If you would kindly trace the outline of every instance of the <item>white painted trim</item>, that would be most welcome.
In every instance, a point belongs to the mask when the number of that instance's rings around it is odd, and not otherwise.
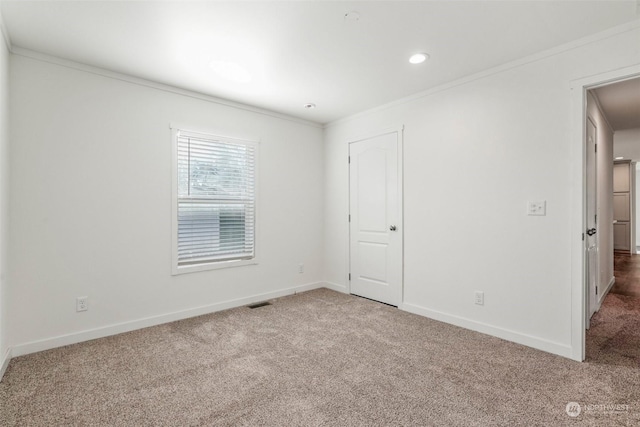
[[[637,246],[636,237],[636,226],[637,228],[636,219],[636,195],[637,191],[636,186],[636,162],[631,160],[630,165],[630,193],[629,191],[630,199],[630,254],[635,254]]]
[[[514,331],[498,327],[459,316],[449,314],[411,304],[404,303],[399,306],[401,310],[426,317],[435,320],[443,322],[513,342],[564,357],[571,358],[572,350],[570,346]]]
[[[346,285],[347,293],[351,294],[351,282],[350,278],[351,272],[351,255],[350,251],[351,225],[350,217],[351,213],[350,197],[351,177],[350,172],[350,150],[349,139],[343,145],[348,161],[345,166],[346,168],[346,186],[347,186],[345,194],[346,200],[346,208],[347,232],[345,237],[346,257],[346,270],[344,278]]]
[[[571,222],[570,227],[571,237],[571,341],[572,353],[570,357],[575,360],[583,361],[585,357],[585,337],[588,284],[585,279],[585,259],[584,242],[581,237],[586,227],[586,190],[585,175],[586,155],[585,151],[586,105],[587,90],[608,84],[617,81],[621,81],[640,76],[640,65],[620,68],[596,75],[571,81],[571,122],[570,126],[571,178],[570,204],[571,208]],[[628,28],[635,29],[638,25]]]
[[[331,282],[323,282],[323,286],[328,289],[336,291],[341,293],[348,294],[349,294],[349,289],[347,286],[338,284]]]
[[[612,276],[609,282],[604,291],[600,296],[597,309],[598,310],[600,309],[604,300],[615,283],[615,278],[616,277]]]
[[[404,304],[404,247],[405,241],[404,218],[404,124],[397,127],[397,133],[398,151],[397,155],[398,169],[398,220],[398,226],[400,227],[401,243],[400,252],[401,256],[399,294],[399,305]]]
[[[421,98],[426,97],[491,76],[501,73],[508,70],[521,67],[531,63],[537,62],[568,51],[613,37],[620,34],[640,28],[640,20],[636,20],[631,22],[617,26],[599,33],[566,43],[544,51],[516,60],[464,77],[434,87],[388,103],[330,122],[324,125],[325,129],[335,125],[345,123],[361,117],[369,115],[375,112],[383,111],[404,104],[409,103]]]
[[[0,362],[0,380],[1,382],[7,369],[9,365],[9,363],[12,357],[12,349],[8,348],[3,358]]]
[[[178,221],[178,166],[177,168],[178,159],[177,146],[178,128],[170,126],[171,168],[171,229],[171,274],[175,275],[179,272],[177,271],[178,257],[178,235],[177,225]]]
[[[305,125],[316,128],[321,128],[324,126],[315,122],[245,104],[216,97],[150,80],[92,66],[48,55],[38,52],[18,47],[12,47],[11,52],[16,55],[92,74],[162,91],[193,98],[225,106],[268,116]]]
[[[203,135],[218,138],[232,142],[239,142],[243,143],[250,142],[258,145],[262,142],[260,138],[253,133],[249,135],[238,135],[238,131],[234,131],[236,136],[231,136],[227,135],[227,131],[220,128],[212,128],[207,125],[203,125],[196,123],[188,122],[190,123],[178,122],[173,121],[169,123],[169,128],[172,130],[183,130],[192,133],[199,133]]]
[[[130,321],[53,337],[24,343],[13,346],[10,354],[15,357],[77,343],[105,337],[166,323],[234,308],[249,304],[281,297],[324,287],[324,282],[316,282],[256,295],[179,311]]]
[[[172,123],[170,127],[171,141],[172,182],[171,187],[172,213],[171,236],[172,248],[171,275],[176,275],[193,273],[197,272],[256,265],[260,264],[259,251],[260,246],[259,237],[259,215],[260,209],[259,186],[260,178],[259,174],[260,162],[260,139],[251,140],[234,137],[228,137],[212,133],[199,127],[182,127]],[[254,234],[253,238],[254,250],[252,258],[243,260],[237,259],[225,261],[213,261],[194,265],[178,266],[178,142],[177,142],[179,130],[192,133],[197,133],[210,138],[227,142],[240,144],[253,147],[255,151],[254,166],[254,192],[255,196],[254,217]]]
[[[381,136],[393,133],[402,133],[404,129],[404,125],[397,125],[399,126],[390,127],[382,129],[375,131],[370,131],[363,133],[361,133],[356,136],[351,137],[346,139],[347,141],[347,145],[354,143],[359,142]]]

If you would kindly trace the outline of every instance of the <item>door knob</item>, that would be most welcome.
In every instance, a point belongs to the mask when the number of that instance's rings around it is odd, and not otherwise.
[[[588,229],[586,233],[587,233],[588,236],[592,236],[596,234],[596,228],[590,228],[592,229]]]
[[[389,227],[390,231],[396,231],[396,226],[394,225],[392,225]]]

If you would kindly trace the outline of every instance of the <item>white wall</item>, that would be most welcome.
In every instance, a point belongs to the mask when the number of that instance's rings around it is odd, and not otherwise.
[[[613,132],[593,96],[589,91],[587,99],[587,114],[593,121],[597,129],[596,139],[598,146],[596,158],[597,166],[597,192],[598,240],[599,261],[598,302],[602,302],[602,298],[606,293],[607,288],[613,281],[613,191]]]
[[[10,71],[11,167],[10,209],[11,213],[10,318],[9,344],[14,346],[14,355],[205,311],[258,299],[264,294],[271,296],[302,285],[317,286],[322,278],[322,223],[323,185],[322,128],[131,83],[19,55],[12,55]],[[171,276],[171,146],[169,124],[173,122],[217,130],[220,134],[261,140],[258,213],[260,265]],[[75,313],[75,298],[89,296],[89,311]],[[304,263],[304,274],[298,274],[298,263]]]
[[[614,157],[623,157],[635,161],[640,161],[640,128],[636,128],[634,129],[619,130],[614,133]]]
[[[357,136],[404,124],[404,303],[401,308],[566,356],[573,355],[571,335],[572,303],[571,281],[572,245],[580,236],[572,234],[572,196],[571,81],[640,62],[640,30],[636,29],[600,39],[582,46],[527,60],[441,87],[417,96],[334,123],[325,130],[325,268],[327,281],[346,287],[348,268],[347,142]],[[547,200],[547,216],[526,216],[527,200]],[[485,306],[474,305],[475,290],[485,291]]]
[[[9,324],[7,295],[8,289],[8,249],[9,239],[8,235],[9,229],[9,151],[8,88],[9,54],[4,39],[0,35],[0,379],[2,375],[3,363],[7,355],[8,345],[8,336],[7,329]]]

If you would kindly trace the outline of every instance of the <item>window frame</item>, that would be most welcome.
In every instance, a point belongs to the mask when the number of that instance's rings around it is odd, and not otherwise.
[[[172,224],[171,229],[172,275],[177,275],[195,272],[254,265],[259,264],[259,228],[258,224],[259,206],[259,156],[260,140],[223,136],[219,133],[198,127],[177,125],[172,123],[170,127],[171,141],[171,153],[172,171],[171,200]],[[178,187],[178,133],[181,131],[205,135],[220,141],[227,141],[231,143],[241,143],[254,146],[255,153],[254,164],[254,220],[253,257],[249,259],[215,260],[194,264],[180,266],[178,254],[178,206],[179,202]]]

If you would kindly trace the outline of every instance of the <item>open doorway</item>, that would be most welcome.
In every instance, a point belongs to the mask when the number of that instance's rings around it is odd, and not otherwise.
[[[587,153],[585,165],[586,200],[585,217],[587,227],[585,249],[585,276],[586,280],[585,299],[585,326],[589,329],[585,338],[585,358],[593,361],[617,359],[621,362],[640,359],[640,327],[640,257],[637,246],[637,204],[640,199],[636,194],[639,189],[636,170],[640,157],[640,76],[635,76],[596,86],[586,91],[585,132],[585,149]],[[594,155],[590,156],[594,138],[597,149]]]

